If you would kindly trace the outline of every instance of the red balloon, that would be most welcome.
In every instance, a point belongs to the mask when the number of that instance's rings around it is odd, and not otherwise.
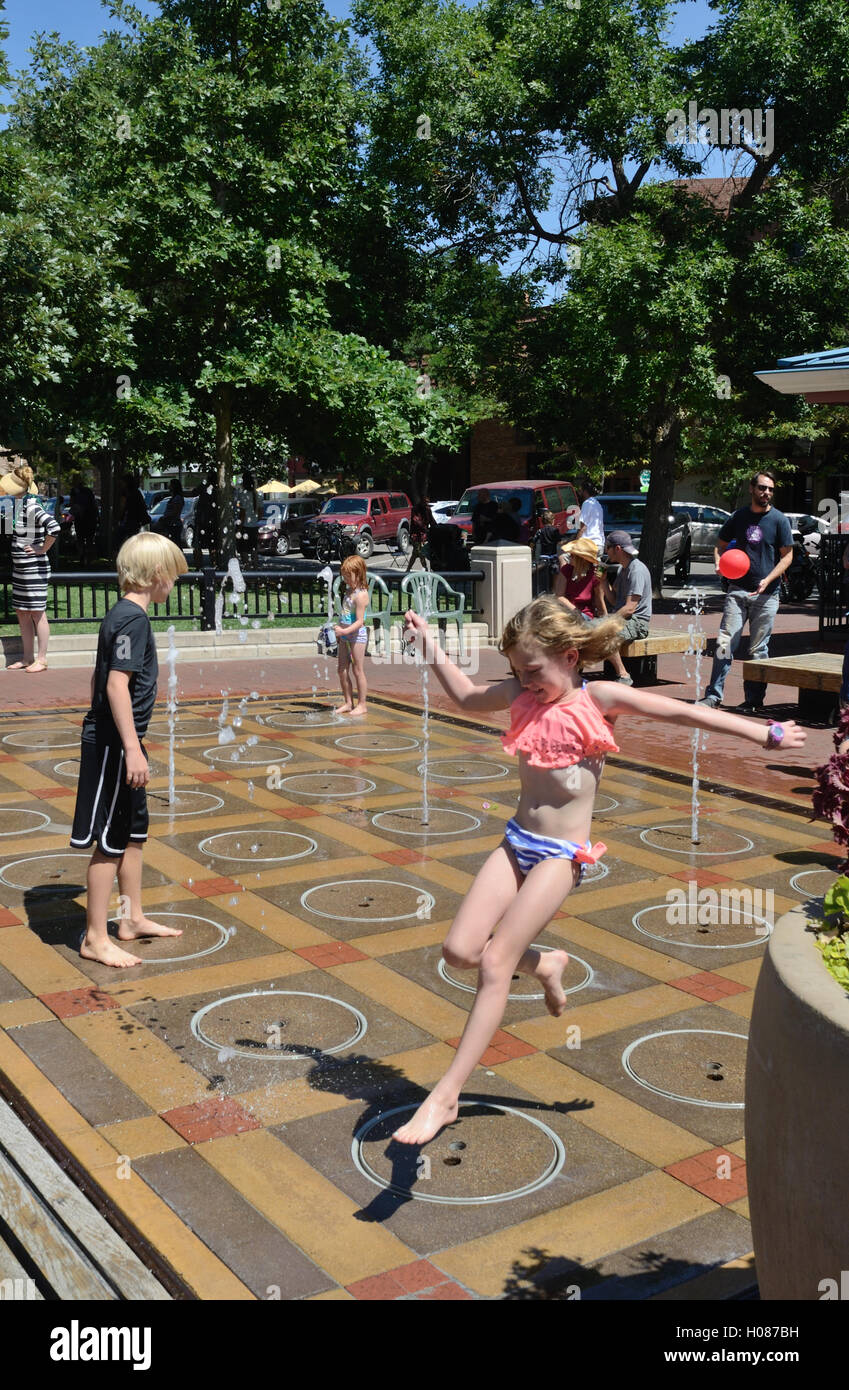
[[[724,551],[719,560],[719,572],[726,578],[730,580],[740,579],[750,568],[750,558],[746,552],[738,548],[729,548]]]

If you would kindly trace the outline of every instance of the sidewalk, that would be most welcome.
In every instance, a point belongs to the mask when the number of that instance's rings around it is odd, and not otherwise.
[[[712,734],[699,758],[700,777],[805,805],[810,803],[814,769],[828,759],[833,751],[832,729],[809,725],[806,746],[794,759],[776,752],[764,753],[729,736]],[[262,663],[233,661],[218,664],[178,662],[178,698],[220,700],[222,689],[232,696],[261,694],[325,692],[327,669],[330,689],[337,689],[335,665],[316,658],[271,659]],[[10,712],[88,706],[91,672],[81,669],[49,671],[34,677],[21,672],[0,672],[3,709]],[[665,769],[689,775],[692,765],[691,736],[683,729],[670,739],[668,725],[645,718],[634,718],[620,724],[621,757],[649,769]],[[421,676],[415,665],[406,660],[401,664],[367,663],[370,694],[421,704]],[[778,614],[770,650],[772,656],[820,648],[816,613],[789,610]],[[692,701],[695,691],[693,673],[695,658],[673,654],[659,657],[657,694]],[[795,693],[774,685],[767,692],[766,705],[770,718],[795,719]],[[481,650],[477,681],[497,680],[510,673],[505,660],[494,648]],[[725,707],[732,710],[744,700],[740,660],[735,661],[725,686]],[[436,680],[430,680],[430,707],[441,712],[460,714]],[[709,640],[717,635],[721,613],[718,605],[702,617]],[[676,627],[686,625],[687,618],[679,612],[658,615],[657,625]],[[506,729],[507,711],[482,716],[477,722]],[[701,695],[710,673],[710,659],[702,660]],[[160,680],[160,699],[164,701],[164,680]]]

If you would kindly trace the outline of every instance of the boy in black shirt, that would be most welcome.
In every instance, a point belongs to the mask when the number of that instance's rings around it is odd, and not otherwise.
[[[83,722],[79,782],[70,844],[76,848],[96,845],[87,872],[87,928],[79,953],[85,958],[124,969],[142,961],[122,949],[108,936],[108,907],[117,868],[121,908],[117,937],[121,942],[148,936],[168,936],[182,934],[146,918],[141,905],[142,846],[147,837],[148,817],[145,788],[150,775],[143,742],[156,698],[158,667],[155,643],[147,611],[150,603],[165,603],[178,575],[188,571],[183,553],[167,537],[143,532],[126,541],[117,555],[117,572],[123,595],[101,623],[95,669],[91,686],[91,707]]]

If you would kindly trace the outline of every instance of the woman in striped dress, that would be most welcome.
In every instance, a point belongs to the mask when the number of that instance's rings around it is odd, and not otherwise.
[[[26,465],[17,467],[4,481],[4,492],[15,497],[12,553],[13,602],[21,630],[23,653],[22,659],[11,664],[7,669],[23,669],[30,673],[38,673],[47,669],[46,657],[50,631],[46,614],[47,584],[51,572],[47,553],[60,531],[59,523],[42,507],[38,498],[28,493],[34,477],[32,470]]]

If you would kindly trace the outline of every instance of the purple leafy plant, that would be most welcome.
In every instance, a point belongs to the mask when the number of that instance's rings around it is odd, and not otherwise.
[[[813,794],[813,808],[814,818],[819,817],[831,822],[836,845],[846,848],[847,856],[841,872],[849,872],[849,707],[844,707],[834,736],[835,752],[828,761],[814,771],[818,785]]]

